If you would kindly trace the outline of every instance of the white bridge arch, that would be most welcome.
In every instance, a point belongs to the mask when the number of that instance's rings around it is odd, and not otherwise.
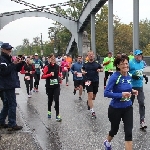
[[[76,28],[77,26],[76,24],[78,23],[72,20],[69,20],[67,16],[66,18],[61,16],[60,14],[60,16],[46,12],[32,11],[21,11],[20,13],[18,12],[12,12],[11,14],[11,12],[8,14],[1,14],[4,15],[0,17],[0,30],[5,26],[11,22],[16,21],[14,20],[20,19],[24,17],[44,17],[50,19],[51,19],[60,23],[64,26],[73,34],[78,31],[77,30]]]

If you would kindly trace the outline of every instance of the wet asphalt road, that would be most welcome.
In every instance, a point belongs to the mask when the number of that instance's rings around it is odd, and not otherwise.
[[[107,135],[110,128],[110,124],[107,117],[107,112],[110,100],[103,97],[103,81],[104,73],[100,73],[100,85],[98,94],[94,103],[94,109],[98,118],[92,119],[86,105],[87,97],[87,92],[83,93],[83,100],[81,101],[78,100],[78,94],[73,95],[73,85],[72,76],[70,72],[69,83],[69,87],[65,86],[65,82],[61,85],[60,106],[60,114],[63,119],[61,123],[55,121],[55,112],[53,106],[52,114],[52,118],[50,119],[47,118],[47,96],[45,93],[45,79],[40,81],[39,93],[33,93],[32,98],[27,98],[26,90],[23,79],[23,75],[20,75],[21,84],[20,95],[17,96],[17,100],[19,107],[19,111],[23,117],[25,122],[28,127],[28,131],[32,132],[32,134],[41,147],[37,149],[50,150],[104,150],[103,143]],[[150,88],[150,83],[146,84],[148,85],[144,85],[146,109],[146,120],[148,127],[147,131],[145,132],[140,131],[139,127],[139,123],[138,104],[135,100],[134,107],[134,119],[133,140],[133,144],[134,150],[150,150],[150,128],[149,130],[150,118],[149,116],[150,112],[150,102],[149,98],[150,94],[149,86]],[[113,150],[124,150],[124,136],[123,125],[124,124],[120,123],[120,129],[118,133],[113,140],[112,143]]]

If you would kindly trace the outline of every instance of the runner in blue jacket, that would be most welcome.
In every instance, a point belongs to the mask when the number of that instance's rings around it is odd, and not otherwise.
[[[125,149],[131,150],[132,148],[132,139],[133,119],[133,110],[131,98],[131,93],[135,94],[136,96],[138,93],[138,91],[132,89],[131,80],[131,76],[128,72],[129,70],[128,57],[124,55],[119,58],[116,58],[114,62],[114,66],[116,67],[116,72],[111,75],[108,83],[104,92],[104,96],[110,98],[112,98],[108,109],[108,116],[109,120],[111,123],[111,130],[110,130],[107,138],[104,142],[105,149],[107,150],[111,150],[111,143],[110,143],[114,136],[115,135],[116,135],[119,129],[119,125],[122,118],[123,124],[124,122],[125,141]]]
[[[143,75],[144,63],[142,59],[142,51],[140,50],[135,50],[134,54],[134,58],[129,62],[129,71],[132,75],[132,88],[138,91],[138,95],[137,98],[139,105],[140,121],[140,128],[147,128],[147,126],[145,122],[145,106],[144,102],[145,98],[143,90]],[[135,97],[133,94],[131,98],[133,104]]]

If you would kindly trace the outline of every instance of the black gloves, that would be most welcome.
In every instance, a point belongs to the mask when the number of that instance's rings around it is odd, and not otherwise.
[[[140,76],[134,75],[132,75],[132,79],[138,80],[141,79]],[[148,82],[148,77],[145,75],[143,75],[143,77],[145,80],[145,84],[149,83]]]
[[[145,84],[149,83],[148,82],[148,77],[145,75],[143,75],[143,77],[145,80]]]
[[[134,75],[132,75],[132,79],[138,80],[141,79],[140,76]]]

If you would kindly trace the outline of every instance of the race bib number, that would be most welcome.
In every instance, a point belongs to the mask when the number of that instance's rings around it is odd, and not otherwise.
[[[64,70],[67,71],[68,70],[67,67],[64,67]]]
[[[30,76],[25,76],[25,80],[30,80]]]
[[[57,63],[60,67],[61,63],[61,62],[57,62]]]
[[[120,101],[124,102],[122,101],[126,102],[124,101],[130,101],[130,98],[120,98],[122,99]]]
[[[85,84],[87,86],[91,85],[91,81],[86,81]]]
[[[39,68],[40,64],[35,64],[35,68]]]
[[[56,79],[50,79],[50,85],[53,85],[58,84],[58,80]]]
[[[139,70],[136,70],[136,75],[139,76],[143,76],[143,69]]]
[[[82,77],[82,73],[77,73],[77,77]]]

